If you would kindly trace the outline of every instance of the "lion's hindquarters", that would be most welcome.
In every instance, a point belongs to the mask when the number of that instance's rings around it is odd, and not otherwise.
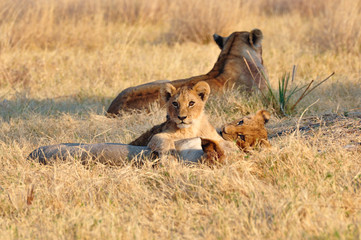
[[[37,160],[43,164],[48,164],[53,162],[58,159],[65,161],[70,159],[79,160],[84,164],[86,164],[92,161],[99,163],[120,166],[125,164],[131,161],[135,161],[140,164],[144,163],[144,160],[151,159],[157,155],[149,148],[145,146],[135,146],[126,144],[114,143],[82,144],[80,143],[62,143],[62,144],[43,146],[36,149],[28,155],[28,160]],[[187,162],[198,162],[204,154],[201,144],[200,138],[193,138],[191,139],[183,139],[175,142],[175,151],[171,152],[182,161]]]
[[[113,165],[121,165],[130,160],[135,159],[143,159],[151,156],[151,151],[147,147],[141,146],[133,146],[125,144],[111,143],[85,144],[75,143],[65,143],[61,144],[53,145],[39,147],[29,154],[28,159],[32,159],[37,160],[41,163],[46,164],[53,161],[57,159],[63,160],[74,159],[78,159],[82,161],[82,163],[87,163],[88,160],[94,160],[101,163]]]
[[[125,89],[113,100],[108,109],[107,112],[108,115],[116,115],[123,111],[134,109],[143,109],[148,108],[150,103],[158,101],[160,89],[167,83],[171,81],[165,80],[159,80],[161,81],[156,81]]]

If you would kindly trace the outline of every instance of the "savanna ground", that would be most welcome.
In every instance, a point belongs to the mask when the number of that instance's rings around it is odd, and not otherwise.
[[[216,0],[184,1],[157,0],[153,1],[110,0],[100,1],[70,0],[0,0],[0,239],[169,239],[361,239],[361,119],[356,113],[361,111],[361,1],[348,0],[334,1],[279,0],[267,1]],[[234,31],[260,28],[264,33],[263,58],[273,87],[278,88],[278,79],[297,64],[297,75],[294,84],[306,84],[312,79],[321,79],[333,72],[337,73],[301,102],[292,116],[280,117],[274,114],[268,126],[271,135],[284,128],[289,128],[310,121],[316,126],[303,131],[288,133],[271,139],[272,149],[259,150],[230,159],[224,166],[214,169],[201,165],[187,166],[173,162],[158,168],[147,166],[136,168],[130,164],[123,167],[109,167],[101,164],[85,167],[76,161],[44,166],[26,159],[27,155],[38,146],[67,142],[95,143],[100,142],[129,142],[148,128],[164,120],[165,111],[154,105],[154,111],[128,114],[118,118],[106,118],[104,114],[112,99],[124,88],[158,79],[178,79],[205,73],[211,69],[219,53],[219,48],[210,40],[213,33],[227,35]],[[248,97],[234,90],[227,95],[211,98],[206,109],[212,123],[216,126],[262,108],[274,111],[255,95]],[[300,121],[300,116],[309,105],[308,109]]]

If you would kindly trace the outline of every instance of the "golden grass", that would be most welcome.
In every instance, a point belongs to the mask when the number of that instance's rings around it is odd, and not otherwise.
[[[78,162],[57,163],[53,166],[45,166],[26,160],[27,155],[38,146],[66,142],[129,142],[148,128],[164,120],[166,112],[155,105],[152,113],[128,114],[119,119],[107,119],[104,114],[112,99],[124,88],[153,80],[181,78],[206,73],[216,61],[219,49],[213,42],[203,45],[214,32],[227,35],[233,31],[259,28],[264,32],[263,55],[272,85],[276,86],[279,77],[296,65],[299,84],[322,78],[335,71],[336,75],[306,98],[297,109],[297,115],[289,118],[272,118],[268,126],[271,133],[282,127],[295,126],[304,109],[318,100],[305,114],[320,117],[326,113],[341,114],[361,110],[361,72],[359,23],[360,19],[360,1],[321,1],[325,4],[310,4],[305,0],[296,1],[294,6],[281,0],[269,1],[256,1],[249,3],[242,1],[197,1],[191,9],[180,1],[138,1],[119,0],[115,1],[55,0],[45,1],[1,0],[0,43],[0,239],[91,239],[95,238],[130,239],[356,239],[360,237],[361,207],[361,152],[360,148],[361,124],[358,117],[341,118],[335,123],[309,131],[271,139],[272,148],[230,158],[225,165],[217,169],[210,169],[203,165],[187,166],[172,161],[160,168],[126,166],[122,167],[111,167],[100,165],[85,167]],[[234,90],[221,97],[211,97],[206,109],[210,116],[210,121],[216,126],[264,107],[258,96],[247,97]],[[233,3],[240,7],[229,8]]]

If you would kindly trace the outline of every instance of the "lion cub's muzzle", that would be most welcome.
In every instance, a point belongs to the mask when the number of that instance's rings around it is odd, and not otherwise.
[[[186,116],[178,116],[178,120],[179,118],[183,123],[183,119],[184,120],[188,117]]]
[[[230,131],[227,131],[227,126],[226,126],[224,127],[223,127],[220,133],[220,134],[222,137],[224,139],[228,141],[236,140],[235,139],[233,135],[228,133]]]
[[[222,137],[224,139],[228,141],[240,140],[245,141],[245,135],[241,134],[241,130],[238,129],[232,126],[226,126],[221,130],[220,134]]]
[[[178,116],[178,118],[176,122],[178,128],[187,128],[191,126],[192,122],[188,122],[184,121],[187,119],[187,116]]]

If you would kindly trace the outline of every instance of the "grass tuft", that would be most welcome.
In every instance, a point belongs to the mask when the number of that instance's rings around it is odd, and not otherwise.
[[[292,75],[289,73],[284,73],[282,77],[278,80],[278,91],[273,89],[267,76],[263,74],[263,75],[266,80],[267,92],[262,94],[266,106],[270,106],[278,116],[287,116],[291,115],[295,113],[295,109],[302,99],[303,99],[315,89],[332,77],[334,73],[330,74],[328,77],[314,85],[311,89],[311,87],[315,80],[312,80],[307,84],[300,86],[294,84],[295,80],[296,70],[296,66],[293,66]],[[302,89],[303,91],[297,99],[292,101],[296,96],[297,93],[301,91]]]

